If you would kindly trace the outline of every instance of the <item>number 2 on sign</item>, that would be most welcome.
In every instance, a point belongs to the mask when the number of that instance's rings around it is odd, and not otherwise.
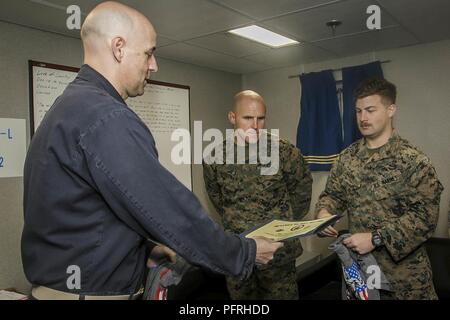
[[[3,163],[4,165],[4,159],[1,155],[0,157],[0,168],[3,168],[4,167]]]

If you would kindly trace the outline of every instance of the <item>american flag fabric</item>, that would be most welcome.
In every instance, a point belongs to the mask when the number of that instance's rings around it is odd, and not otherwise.
[[[352,299],[363,300],[369,300],[368,293],[368,289],[367,285],[363,279],[361,275],[361,271],[357,263],[353,262],[350,266],[343,266],[343,272],[345,281],[347,285],[347,294],[348,298]]]

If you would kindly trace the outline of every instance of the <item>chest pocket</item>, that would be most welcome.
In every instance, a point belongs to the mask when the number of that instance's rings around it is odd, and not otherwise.
[[[271,175],[261,175],[258,171],[258,176],[256,180],[256,182],[260,187],[261,190],[265,192],[273,192],[282,189],[287,192],[286,185],[284,181],[283,175],[281,173],[281,169],[277,174]]]
[[[361,178],[359,175],[355,174],[352,172],[348,172],[344,174],[343,174],[340,179],[341,179],[342,190],[343,192],[349,199],[352,198],[358,197],[361,193],[363,193],[367,186],[368,185],[361,182]]]
[[[254,165],[232,165],[226,166],[220,171],[219,177],[220,181],[219,182],[224,192],[228,192],[237,193],[248,196],[251,195],[256,196],[256,193],[261,194],[261,192],[273,192],[283,186],[283,177],[280,172],[274,175],[262,175],[261,173],[260,166]]]
[[[408,191],[407,186],[405,181],[400,177],[389,177],[383,178],[378,180],[373,186],[373,191],[376,200],[382,200],[388,198],[397,198],[403,195]]]
[[[389,212],[395,216],[400,216],[404,214],[408,209],[408,189],[406,183],[402,179],[398,179],[388,182],[390,183],[378,183],[373,186],[373,191],[375,198],[379,205],[383,206],[386,212]]]

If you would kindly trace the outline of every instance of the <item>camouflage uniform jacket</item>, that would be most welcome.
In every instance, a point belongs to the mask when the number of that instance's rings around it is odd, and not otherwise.
[[[439,213],[440,195],[443,188],[430,161],[425,155],[395,133],[386,144],[373,154],[368,150],[363,139],[353,144],[341,153],[331,172],[325,189],[319,198],[316,208],[317,213],[322,207],[334,214],[348,212],[350,233],[361,233],[377,231],[381,234],[384,245],[372,251],[380,267],[390,282],[394,293],[394,298],[403,299],[429,299],[436,298],[432,281],[432,274],[429,260],[423,243],[431,237],[436,227]]]
[[[287,141],[279,139],[279,168],[277,173],[273,175],[261,175],[260,170],[262,166],[258,158],[257,164],[248,164],[248,146],[246,150],[246,164],[203,164],[204,176],[206,189],[211,200],[222,219],[225,229],[235,233],[241,233],[273,219],[291,220],[300,220],[308,213],[311,199],[312,181],[311,174],[299,149]],[[293,260],[303,252],[299,239],[286,241],[284,247],[276,252],[274,259],[270,264],[281,265]],[[235,156],[237,147],[235,145]]]

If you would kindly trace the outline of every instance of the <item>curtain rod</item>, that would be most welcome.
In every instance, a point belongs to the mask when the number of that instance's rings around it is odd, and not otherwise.
[[[296,75],[291,75],[288,77],[289,79],[296,78],[300,77],[302,74],[298,74]],[[390,60],[385,60],[380,62],[382,64],[389,63],[392,61]],[[344,68],[339,68],[337,69],[332,69],[331,71],[335,72],[340,71]],[[339,82],[338,80],[337,82]]]

